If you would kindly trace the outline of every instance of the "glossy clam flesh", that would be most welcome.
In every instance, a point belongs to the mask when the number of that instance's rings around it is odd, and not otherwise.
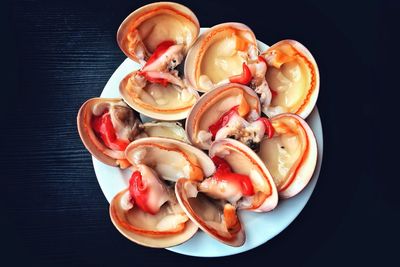
[[[258,154],[267,167],[271,174],[278,189],[280,197],[286,198],[291,197],[297,194],[307,185],[311,178],[315,168],[317,159],[317,146],[315,138],[310,128],[305,121],[295,114],[282,114],[270,119],[275,130],[275,134],[273,138],[263,140],[260,146],[260,150]]]
[[[273,95],[271,102],[267,105],[263,105],[263,111],[266,115],[271,117],[275,115],[288,112],[297,114],[303,118],[307,117],[314,107],[318,96],[319,88],[319,73],[317,65],[312,55],[303,45],[296,41],[292,40],[284,40],[275,44],[261,54],[266,59],[267,65],[266,80]]]
[[[229,83],[229,78],[242,73],[243,69],[243,63],[249,64],[253,64],[253,69],[255,75],[256,66],[254,63],[258,62],[258,53],[256,41],[254,34],[246,25],[239,23],[224,23],[215,26],[200,35],[193,47],[189,51],[185,63],[185,76],[193,87],[202,92],[207,92],[219,85]]]
[[[169,138],[189,143],[186,132],[182,126],[179,122],[161,122],[154,121],[152,122],[148,122],[144,123],[139,126],[143,129],[144,135],[144,137],[160,137]]]

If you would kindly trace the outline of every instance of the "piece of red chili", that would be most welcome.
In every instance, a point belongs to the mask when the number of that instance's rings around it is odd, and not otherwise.
[[[148,64],[149,65],[152,63],[165,53],[168,49],[170,47],[176,44],[175,43],[175,42],[171,40],[167,40],[162,42],[156,47],[156,48],[152,55],[149,58],[144,66],[145,68]]]
[[[138,71],[138,75],[139,74],[145,77],[146,80],[152,83],[156,83],[160,84],[165,87],[169,84],[168,80],[161,78],[157,78],[151,77],[151,76],[146,73],[148,72],[142,71]]]
[[[240,75],[236,75],[229,78],[230,82],[235,83],[237,83],[245,85],[249,84],[252,78],[252,75],[250,70],[248,66],[243,62],[242,66],[243,70],[243,71]]]
[[[238,111],[239,105],[233,107],[222,115],[215,123],[210,126],[208,130],[210,131],[214,139],[219,130],[227,124],[232,116],[234,116],[234,114],[238,114]]]
[[[154,215],[156,213],[147,205],[148,201],[148,195],[147,193],[148,189],[146,185],[143,182],[141,173],[138,171],[134,171],[136,172],[133,172],[129,182],[129,192],[134,201],[134,205],[136,205],[143,211]]]
[[[115,132],[111,119],[111,117],[108,111],[107,111],[102,114],[103,115],[98,116],[94,116],[93,120],[92,121],[92,127],[95,133],[100,137],[104,144],[104,145],[113,150],[124,151],[127,146],[128,146],[129,142],[123,141],[118,139]]]
[[[249,176],[232,172],[232,170],[228,162],[227,162],[223,159],[215,155],[212,159],[214,163],[216,166],[216,171],[213,176],[213,178],[220,182],[232,183],[237,184],[240,186],[241,191],[244,196],[251,196],[255,194],[253,186]]]

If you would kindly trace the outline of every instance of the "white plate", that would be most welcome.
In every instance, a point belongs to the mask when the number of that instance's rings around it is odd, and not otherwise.
[[[323,137],[320,116],[316,107],[307,119],[307,120],[316,137],[318,148],[318,159],[316,168],[313,176],[310,182],[304,190],[296,196],[287,200],[283,200],[279,201],[277,208],[270,212],[266,213],[257,213],[245,211],[239,211],[239,215],[246,231],[246,241],[244,245],[240,247],[231,247],[221,243],[210,237],[200,230],[196,233],[194,237],[183,244],[167,249],[177,253],[194,256],[209,257],[225,256],[244,252],[263,244],[278,234],[283,230],[297,217],[308,201],[316,185],[320,171],[323,151]],[[116,194],[127,187],[130,174],[129,170],[123,171],[117,168],[106,165],[100,162],[93,157],[93,164],[96,175],[101,188],[109,203]],[[120,97],[118,88],[120,82],[127,74],[140,67],[138,64],[127,58],[113,74],[107,83],[100,97]],[[267,50],[268,46],[258,40],[259,51]],[[200,30],[204,31],[205,27]]]

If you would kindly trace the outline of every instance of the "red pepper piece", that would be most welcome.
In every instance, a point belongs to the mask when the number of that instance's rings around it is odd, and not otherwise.
[[[138,71],[138,74],[144,76],[146,80],[152,83],[156,83],[160,84],[165,87],[169,84],[168,80],[161,78],[155,78],[148,75],[147,72],[143,71]]]
[[[132,175],[129,182],[129,191],[132,198],[133,198],[134,204],[138,206],[143,211],[154,215],[155,213],[147,206],[148,200],[147,193],[148,189],[146,185],[143,182],[141,173],[139,171],[135,171]]]
[[[212,161],[213,161],[217,169],[216,168],[216,172],[221,173],[227,173],[232,172],[231,169],[230,165],[223,159],[217,156],[213,156],[215,157],[212,157]]]
[[[264,62],[268,68],[268,65],[266,59],[262,56],[258,56],[258,60]]]
[[[109,148],[113,150],[124,151],[127,146],[128,146],[129,142],[119,140],[116,135],[114,127],[113,127],[110,114],[109,114],[107,110],[103,115],[99,116],[95,116],[92,121],[92,127],[95,132],[99,135],[104,144],[105,145]]]
[[[256,120],[258,121],[262,121],[264,124],[266,128],[265,133],[269,139],[273,137],[274,136],[274,132],[275,132],[273,127],[269,119],[268,119],[264,117],[260,117],[260,118]]]
[[[153,53],[147,61],[144,67],[151,64],[152,63],[165,53],[168,49],[170,47],[173,45],[175,45],[175,42],[171,40],[167,40],[162,42],[158,45]]]
[[[210,126],[208,130],[210,131],[213,137],[214,139],[216,135],[218,131],[218,130],[225,126],[229,121],[229,120],[233,115],[238,113],[238,110],[239,106],[235,106],[223,114],[220,118],[220,119]]]
[[[245,196],[251,196],[255,194],[253,186],[249,176],[232,172],[230,165],[223,159],[215,155],[212,159],[217,168],[213,178],[220,182],[233,183],[239,185],[242,193]]]
[[[243,62],[242,68],[243,66],[243,70],[242,74],[233,76],[229,78],[230,82],[235,83],[237,83],[245,85],[249,84],[252,78],[252,75],[250,70],[248,66]]]

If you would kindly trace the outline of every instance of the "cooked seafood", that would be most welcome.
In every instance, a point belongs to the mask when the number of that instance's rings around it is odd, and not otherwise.
[[[312,55],[303,45],[296,41],[292,40],[284,40],[275,44],[262,53],[260,57],[264,57],[267,64],[266,81],[271,92],[271,100],[262,105],[262,110],[267,116],[271,117],[275,115],[288,112],[297,114],[303,118],[305,118],[310,114],[314,107],[318,96],[319,88],[319,73],[317,65]]]
[[[140,122],[136,117],[132,109],[127,106],[120,98],[92,98],[85,102],[81,107],[78,113],[77,120],[78,130],[83,143],[90,153],[100,161],[108,165],[124,168],[130,166],[129,162],[125,159],[124,151],[128,144],[136,138],[140,131],[139,126]]]
[[[260,145],[260,150],[258,154],[261,158],[271,173],[278,190],[280,197],[285,198],[291,197],[299,193],[307,185],[311,178],[315,169],[317,158],[317,147],[316,140],[312,131],[306,122],[300,117],[294,114],[282,114],[272,118],[271,123],[274,129],[274,136],[268,139],[264,139]]]

